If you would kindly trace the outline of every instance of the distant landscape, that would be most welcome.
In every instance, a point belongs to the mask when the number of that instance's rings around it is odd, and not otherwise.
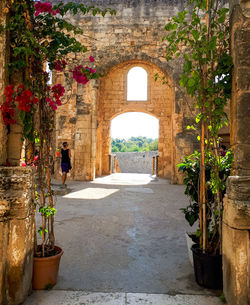
[[[157,151],[158,149],[158,139],[153,139],[145,137],[139,136],[141,137],[132,137],[127,140],[123,139],[112,139],[112,152],[127,152],[146,151]]]

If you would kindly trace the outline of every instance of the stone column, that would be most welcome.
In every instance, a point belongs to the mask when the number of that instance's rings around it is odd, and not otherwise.
[[[102,150],[103,154],[102,163],[102,173],[103,175],[107,175],[111,174],[110,165],[111,144],[110,135],[110,128],[111,122],[108,120],[107,120],[103,122],[102,145]]]
[[[250,224],[250,138],[249,134],[250,118],[250,56],[249,52],[250,46],[250,26],[249,1],[242,2],[241,5],[235,3],[238,1],[233,1],[231,8],[231,47],[234,65],[233,84],[233,88],[231,106],[231,144],[234,154],[234,163],[232,175],[227,182],[227,193],[224,200],[223,227],[223,270],[224,292],[228,305],[245,305],[249,304],[250,296],[250,244],[249,240]]]
[[[4,89],[7,83],[7,73],[6,69],[7,57],[7,50],[6,46],[7,44],[5,32],[0,32],[0,106],[3,102],[4,95]],[[7,156],[7,129],[4,124],[1,113],[0,114],[0,138],[1,142],[0,149],[0,164],[5,165]],[[6,0],[2,0],[1,2],[0,0],[0,25],[5,26],[6,24],[6,13],[3,11],[5,10],[7,1]]]
[[[33,180],[33,173],[32,168],[10,167],[0,167],[0,304],[5,305],[14,305],[22,303],[27,296],[31,288],[33,261],[34,235],[34,210],[33,189],[34,185]]]

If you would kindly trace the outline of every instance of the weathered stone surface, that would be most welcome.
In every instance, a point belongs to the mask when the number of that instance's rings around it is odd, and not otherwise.
[[[231,227],[224,223],[223,224],[223,281],[224,291],[226,298],[228,304],[233,305],[245,305],[249,304],[250,297],[249,290],[249,281],[250,277],[249,268],[249,251],[250,247],[249,240],[249,230],[239,230]]]
[[[6,36],[2,31],[0,34],[0,106],[3,102],[4,94],[4,89],[6,85],[7,78],[6,69],[7,50],[6,45],[7,39],[6,41]],[[0,116],[0,138],[1,142],[0,149],[0,165],[5,165],[7,156],[6,144],[7,142],[7,130],[5,126],[1,114]],[[2,0],[1,2],[0,0],[0,25],[5,26],[6,24],[6,14],[4,13],[4,9],[6,6],[6,0]]]
[[[152,160],[153,156],[157,156],[159,152],[155,151],[148,151],[146,152],[126,152],[114,153],[117,157],[120,172],[123,173],[143,173],[152,174],[152,170],[153,162]]]
[[[225,296],[229,305],[245,305],[249,304],[250,296],[250,238],[249,234],[250,230],[250,158],[249,123],[249,83],[250,79],[249,70],[249,54],[250,42],[249,38],[250,32],[250,19],[241,8],[236,2],[240,2],[243,9],[247,7],[246,3],[250,4],[250,1],[232,1],[231,32],[231,46],[234,65],[233,84],[233,90],[231,106],[231,142],[234,154],[233,176],[228,178],[227,185],[227,193],[224,200],[223,225],[223,283]]]
[[[31,168],[9,167],[0,167],[0,304],[5,305],[14,305],[19,304],[24,301],[30,291],[31,285],[33,261],[34,235],[34,220],[33,173]]]
[[[79,36],[80,41],[87,46],[89,53],[69,56],[69,70],[73,65],[80,64],[87,65],[89,55],[94,56],[99,71],[103,72],[104,77],[97,81],[92,81],[85,86],[73,84],[69,72],[55,74],[55,82],[63,81],[66,85],[67,98],[68,102],[57,110],[57,121],[56,146],[60,147],[61,142],[65,141],[69,142],[72,153],[72,159],[73,169],[71,175],[72,179],[88,180],[101,175],[110,173],[110,155],[111,151],[110,134],[110,124],[112,119],[121,113],[134,111],[147,113],[159,118],[159,176],[171,179],[176,182],[181,182],[182,180],[176,169],[176,165],[184,156],[192,151],[193,139],[186,130],[186,126],[193,116],[190,110],[191,102],[177,84],[181,68],[181,59],[166,63],[164,45],[161,39],[165,33],[164,28],[167,18],[175,14],[185,6],[181,1],[172,2],[167,0],[157,1],[97,1],[84,1],[85,5],[94,5],[102,7],[111,7],[117,10],[116,17],[108,14],[104,17],[87,15],[83,17],[78,15],[69,17],[70,21],[81,27],[88,35]],[[128,102],[126,98],[127,78],[128,71],[135,66],[140,66],[148,72],[148,100],[144,102]],[[163,85],[160,79],[156,83],[154,79],[156,73],[167,78],[169,85]],[[69,118],[62,126],[59,118],[65,115]],[[180,132],[183,141],[179,142],[176,138]],[[56,170],[58,179],[59,168],[57,165]],[[74,118],[73,123],[69,119]],[[184,147],[180,146],[184,143]]]

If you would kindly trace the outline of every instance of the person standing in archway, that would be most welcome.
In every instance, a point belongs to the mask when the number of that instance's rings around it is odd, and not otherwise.
[[[68,149],[68,144],[67,142],[63,142],[61,152],[61,161],[62,179],[62,186],[65,187],[67,187],[66,186],[65,182],[67,178],[67,174],[72,167],[71,166],[71,162],[70,160],[71,156],[71,152],[69,148]]]

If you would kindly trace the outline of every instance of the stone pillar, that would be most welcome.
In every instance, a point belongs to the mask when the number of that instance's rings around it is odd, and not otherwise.
[[[227,182],[227,193],[224,200],[223,227],[223,270],[224,292],[228,305],[245,305],[249,304],[250,298],[250,246],[249,242],[250,238],[249,234],[250,230],[250,138],[249,134],[250,118],[250,58],[249,54],[250,42],[250,26],[249,1],[242,1],[241,6],[235,3],[238,1],[232,1],[231,12],[231,47],[234,65],[233,84],[233,88],[231,106],[231,144],[234,154],[234,165],[232,175]]]
[[[6,68],[7,58],[6,37],[5,32],[0,32],[0,106],[3,102],[4,93],[4,89],[7,83],[7,73]],[[0,149],[0,164],[5,165],[7,156],[7,129],[4,124],[1,113],[0,116],[0,138],[1,142]],[[0,25],[5,26],[6,24],[6,13],[4,13],[4,9],[6,8],[6,0],[2,0],[1,2],[0,0]]]
[[[103,156],[102,163],[102,173],[103,175],[107,175],[111,174],[110,165],[110,159],[111,150],[110,129],[110,125],[111,125],[109,120],[103,122],[103,127],[102,142],[103,140],[102,147]]]
[[[33,173],[31,168],[13,167],[0,167],[0,304],[5,305],[14,305],[22,303],[27,296],[31,288],[33,261],[34,235],[34,209],[33,190],[34,186],[33,179]]]

